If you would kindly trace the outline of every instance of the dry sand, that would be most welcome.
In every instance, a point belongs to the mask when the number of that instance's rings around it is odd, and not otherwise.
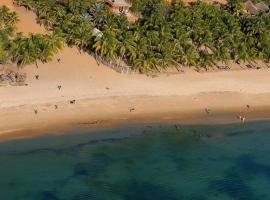
[[[0,7],[5,6],[6,6],[12,11],[14,11],[15,8],[14,7],[12,0],[1,0],[0,3]]]
[[[103,65],[98,66],[94,58],[84,53],[80,54],[75,48],[66,48],[58,54],[52,62],[45,64],[40,63],[38,68],[34,65],[28,66],[21,71],[27,73],[27,86],[13,87],[0,87],[0,139],[4,140],[25,137],[35,136],[39,134],[56,133],[61,133],[67,128],[79,129],[98,128],[105,128],[120,124],[133,123],[150,123],[154,122],[177,123],[210,123],[239,122],[235,115],[247,116],[247,120],[262,119],[268,119],[268,112],[270,105],[270,69],[252,70],[240,70],[206,73],[200,73],[187,69],[184,74],[162,74],[157,77],[153,78],[137,74],[120,74]],[[32,23],[34,16],[29,12],[25,12],[23,8],[15,8],[20,16],[25,16],[26,21],[21,23]],[[45,31],[36,24],[30,32]],[[19,31],[28,31],[30,25],[19,27]],[[210,114],[205,113],[205,108],[211,109]],[[69,100],[76,100],[75,104],[70,105]],[[35,75],[39,75],[39,80],[35,80]],[[56,61],[59,57],[61,59],[60,63]],[[58,85],[62,86],[59,91]],[[249,109],[245,105],[250,105]],[[56,110],[55,105],[59,106]]]
[[[188,70],[183,74],[170,75],[162,74],[155,78],[137,74],[127,75],[117,73],[105,66],[98,66],[93,57],[86,54],[80,54],[76,49],[66,48],[49,64],[39,64],[39,69],[34,65],[28,66],[22,70],[28,75],[28,86],[8,87],[0,87],[0,114],[1,122],[0,127],[1,139],[8,139],[32,136],[39,133],[58,132],[67,128],[105,128],[113,125],[139,122],[194,123],[210,123],[239,122],[235,115],[246,116],[248,120],[268,118],[267,112],[270,106],[270,69],[215,72],[211,73],[198,73],[192,70]],[[211,109],[210,115],[205,112],[205,108]],[[70,104],[69,100],[76,100],[76,104]],[[39,75],[39,80],[35,80],[35,75]],[[60,63],[56,62],[58,58],[62,59]],[[58,89],[58,84],[62,86],[61,90]],[[250,109],[245,107],[250,104]],[[56,104],[58,108],[54,109]]]
[[[17,13],[19,17],[19,21],[16,27],[17,29],[17,31],[21,32],[25,35],[27,35],[30,33],[39,33],[43,34],[47,32],[46,31],[44,27],[42,27],[36,23],[36,15],[32,12],[22,7],[15,6],[12,2],[12,0],[0,0],[0,7],[4,5],[6,5],[10,10],[15,12]]]

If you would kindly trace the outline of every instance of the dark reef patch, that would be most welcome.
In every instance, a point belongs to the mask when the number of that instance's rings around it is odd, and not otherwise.
[[[133,180],[127,184],[126,189],[125,187],[126,194],[124,194],[124,199],[127,200],[165,200],[163,199],[170,200],[181,200],[182,198],[177,195],[176,195],[174,191],[168,187],[166,187],[156,184],[138,181],[139,180]]]
[[[267,165],[256,162],[250,155],[244,155],[239,157],[238,157],[236,161],[236,166],[241,173],[245,173],[245,175],[265,175],[270,181],[270,165]]]
[[[103,153],[99,153],[92,155],[89,160],[85,163],[79,163],[74,166],[72,177],[81,176],[86,176],[91,179],[96,177],[105,170],[106,166],[107,168],[112,161],[112,160],[109,156]]]
[[[40,198],[38,199],[43,200],[59,200],[59,198],[52,192],[48,191],[44,191],[40,193]]]
[[[232,198],[236,200],[252,200],[256,199],[254,194],[253,192],[241,178],[238,174],[233,173],[229,172],[230,173],[226,174],[224,178],[220,180],[212,181],[209,186],[209,189],[216,192],[225,194]]]
[[[246,130],[242,131],[234,131],[226,133],[225,134],[225,135],[230,137],[239,136],[241,134],[247,134],[245,135],[249,134],[253,134],[257,131],[253,130]]]

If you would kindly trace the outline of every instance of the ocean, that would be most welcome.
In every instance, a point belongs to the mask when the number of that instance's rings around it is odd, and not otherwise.
[[[241,124],[213,125],[166,125],[162,124],[136,125],[114,128],[109,130],[69,133],[59,136],[46,136],[30,139],[18,140],[0,143],[0,200],[114,200],[261,200],[270,199],[270,122],[264,121]]]

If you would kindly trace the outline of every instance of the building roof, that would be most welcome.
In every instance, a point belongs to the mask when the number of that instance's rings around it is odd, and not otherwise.
[[[203,2],[209,4],[217,4],[226,5],[228,2],[228,0],[200,0]],[[164,0],[165,2],[170,3],[176,2],[183,1],[184,4],[190,4],[195,3],[199,0]]]
[[[261,3],[257,3],[255,6],[259,12],[265,12],[269,10],[269,9],[268,5],[263,2],[259,2]]]
[[[248,1],[244,3],[245,7],[249,14],[253,15],[257,15],[262,12],[267,12],[269,9],[268,5],[263,2],[257,3],[255,6],[252,1],[248,0],[250,1]]]
[[[131,7],[131,5],[124,0],[107,0],[106,2],[110,4],[112,6],[118,6],[116,7],[121,6],[126,6]]]
[[[258,15],[259,13],[259,12],[256,7],[252,2],[253,1],[248,0],[250,1],[245,2],[244,4],[246,9],[249,14],[254,15]]]
[[[99,29],[95,28],[93,30],[92,36],[97,37],[102,37],[103,35],[103,34]]]

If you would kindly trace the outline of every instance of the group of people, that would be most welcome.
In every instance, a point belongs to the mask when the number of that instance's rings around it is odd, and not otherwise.
[[[238,118],[236,119],[239,119],[243,124],[245,122],[246,118],[247,111],[245,111],[245,115],[244,116],[240,115],[235,116]],[[211,113],[211,109],[207,108],[205,108],[205,110],[206,114],[210,114]],[[250,109],[250,105],[247,104],[246,107],[246,109]]]
[[[75,104],[76,102],[76,100],[70,100],[69,103],[71,104]],[[35,76],[36,81],[37,79],[38,81],[40,77],[37,73]],[[58,85],[57,87],[59,91],[62,89],[62,85]],[[58,109],[58,105],[56,103],[54,106],[55,111],[56,110]],[[38,109],[34,109],[34,113],[37,114],[38,114]],[[60,63],[61,61],[61,59],[59,58],[57,58],[57,62]]]
[[[69,104],[75,104],[76,102],[76,100],[74,99],[72,100],[71,101],[70,99]],[[62,89],[62,85],[58,85],[57,87],[59,91],[60,90]],[[56,103],[54,106],[55,111],[56,110],[58,109],[58,105]],[[38,109],[34,109],[34,113],[37,114],[38,114]],[[39,75],[35,75],[35,77],[38,81],[39,78]]]

